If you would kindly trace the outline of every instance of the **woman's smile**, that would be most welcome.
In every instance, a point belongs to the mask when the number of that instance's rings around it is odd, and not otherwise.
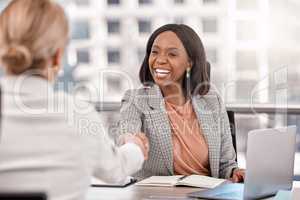
[[[154,74],[156,78],[160,79],[164,79],[169,77],[171,73],[171,71],[167,69],[159,68],[155,68],[154,70]]]

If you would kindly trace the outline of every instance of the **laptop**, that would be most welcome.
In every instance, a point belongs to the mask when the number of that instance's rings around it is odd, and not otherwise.
[[[289,190],[292,188],[294,165],[295,147],[296,149],[296,126],[288,126],[288,127],[269,129],[262,129],[250,131],[248,134],[247,149],[247,166],[244,184],[238,183],[225,183],[213,189],[204,190],[197,192],[188,193],[188,197],[210,199],[233,200],[264,198],[275,195],[278,190]]]

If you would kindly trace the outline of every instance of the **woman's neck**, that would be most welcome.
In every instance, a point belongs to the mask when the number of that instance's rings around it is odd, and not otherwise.
[[[182,87],[179,85],[171,85],[173,86],[168,86],[160,87],[161,90],[164,97],[165,101],[175,105],[181,106],[185,104],[187,100],[183,91]]]

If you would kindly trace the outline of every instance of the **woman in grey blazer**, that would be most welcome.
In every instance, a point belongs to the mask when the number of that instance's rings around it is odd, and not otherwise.
[[[137,173],[135,177],[142,178],[154,175],[174,175],[174,145],[172,141],[173,128],[166,107],[167,102],[177,106],[183,106],[186,102],[190,101],[197,120],[201,128],[201,132],[208,148],[209,175],[222,178],[230,178],[236,182],[243,181],[244,174],[244,170],[238,169],[236,159],[236,154],[232,142],[229,123],[225,108],[219,95],[210,88],[206,57],[203,45],[198,35],[189,27],[185,25],[169,24],[157,29],[150,37],[147,44],[146,54],[140,70],[140,80],[143,85],[141,89],[130,90],[126,92],[122,100],[120,128],[122,134],[144,132],[150,141],[149,159],[144,164],[142,170]]]

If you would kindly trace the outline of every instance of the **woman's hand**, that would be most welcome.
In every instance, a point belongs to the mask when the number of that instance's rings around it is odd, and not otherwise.
[[[149,143],[148,139],[144,133],[138,133],[134,134],[128,133],[129,134],[124,134],[119,137],[119,143],[122,144],[129,143],[133,143],[137,145],[141,148],[142,152],[143,152],[144,158],[146,161],[148,158],[149,147]]]
[[[243,182],[245,177],[245,171],[246,170],[237,168],[235,169],[234,170],[232,174],[232,178],[231,176],[230,180],[235,183]]]

